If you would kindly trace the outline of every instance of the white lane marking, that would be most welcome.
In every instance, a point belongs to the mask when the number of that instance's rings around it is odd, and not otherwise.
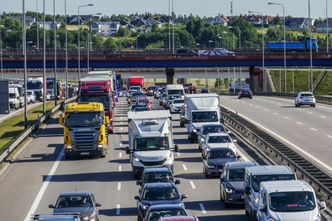
[[[117,189],[119,192],[121,189],[121,182],[118,182]]]
[[[262,107],[258,105],[257,108],[261,108]]]
[[[192,189],[196,189],[196,187],[193,181],[190,181],[190,186],[191,184]]]
[[[285,116],[284,115],[284,119],[287,119],[285,120],[291,119],[289,117]]]
[[[122,170],[122,166],[120,164],[118,167],[118,171],[121,172]]]
[[[265,108],[264,110],[266,111],[270,111],[269,110]]]
[[[122,152],[119,153],[119,158],[122,158]]]
[[[207,214],[207,213],[203,204],[204,203],[199,203],[199,206],[203,214]]]
[[[248,105],[253,106],[253,104],[251,103]]]
[[[314,114],[312,112],[308,111],[307,113],[311,115]]]
[[[316,131],[318,130],[314,128],[310,128],[311,130]]]
[[[120,212],[120,208],[121,208],[120,204],[117,204],[116,207],[116,214],[117,216],[121,214]]]
[[[328,135],[326,136],[332,139],[332,135]]]
[[[275,102],[271,101],[268,103],[275,104],[273,103]]]
[[[301,148],[285,138],[278,134],[265,127],[257,122],[254,121],[248,118],[248,117],[238,113],[238,115],[242,117],[248,121],[254,124],[255,124],[267,132],[271,133],[274,136],[288,144],[298,151],[302,153],[307,157],[311,159],[316,162],[327,170],[327,171],[332,172],[332,168],[326,164],[310,154]],[[229,108],[228,109],[230,110],[235,113],[235,112],[233,109]]]
[[[120,130],[123,130],[123,127],[120,127]]]
[[[185,172],[186,170],[187,172],[187,168],[185,164],[182,165],[182,166]]]
[[[123,118],[124,117],[120,117],[121,121]]]
[[[322,115],[319,117],[325,119],[326,117]]]
[[[272,114],[277,115],[279,114],[275,112]]]
[[[121,148],[123,144],[121,143],[123,142],[120,142],[120,146]]]
[[[296,123],[300,125],[302,125],[304,124],[298,121]]]
[[[30,221],[31,219],[31,215],[35,213],[38,206],[48,186],[60,163],[64,153],[65,152],[61,151],[58,156],[51,169],[45,180],[42,185],[27,214],[24,220],[25,221]]]
[[[177,152],[177,156],[180,157],[181,156],[180,152]]]

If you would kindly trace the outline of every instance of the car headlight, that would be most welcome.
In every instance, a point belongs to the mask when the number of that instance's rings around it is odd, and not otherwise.
[[[234,190],[230,188],[227,188],[226,186],[225,191],[228,193],[232,193]]]
[[[102,148],[103,146],[104,145],[100,144],[99,143],[98,148]]]
[[[171,155],[167,156],[165,160],[167,161],[171,159]]]
[[[193,132],[196,133],[198,131],[194,128],[193,127]]]
[[[134,161],[139,162],[140,160],[140,159],[136,157],[135,156]]]
[[[66,148],[67,149],[72,149],[72,146],[71,145],[67,145]]]

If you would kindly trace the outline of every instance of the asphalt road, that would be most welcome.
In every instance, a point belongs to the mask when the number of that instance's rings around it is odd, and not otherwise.
[[[12,221],[24,220],[30,217],[31,213],[49,213],[53,211],[48,208],[48,204],[54,204],[59,192],[66,191],[85,190],[93,192],[98,202],[102,204],[100,210],[100,220],[136,220],[136,202],[133,197],[138,195],[138,189],[131,173],[131,167],[124,148],[128,145],[127,136],[127,106],[122,98],[117,107],[115,121],[115,134],[109,136],[109,152],[105,159],[63,160],[62,153],[63,131],[55,119],[49,123],[0,176],[0,208],[1,220]],[[189,196],[184,202],[189,214],[198,216],[200,220],[244,221],[249,219],[245,217],[243,208],[238,206],[230,209],[224,209],[222,204],[219,200],[219,179],[206,179],[202,172],[202,164],[197,145],[189,143],[184,128],[180,128],[177,114],[173,116],[174,122],[174,142],[179,145],[180,153],[176,155],[176,160],[174,168],[176,177],[182,181],[178,187],[180,192]]]
[[[5,120],[13,116],[18,115],[18,114],[23,113],[24,109],[24,107],[21,108],[17,110],[16,110],[12,108],[10,109],[10,113],[8,114],[0,114],[0,123]],[[27,110],[29,110],[36,107],[41,104],[42,104],[41,102],[37,102],[35,103],[31,103],[27,105]]]
[[[311,161],[323,168],[332,175],[332,106],[320,104],[316,104],[316,108],[305,107],[297,108],[294,107],[294,100],[271,97],[254,96],[252,100],[244,98],[240,100],[233,96],[221,96],[221,104],[226,107],[238,112],[242,116],[249,118],[255,124],[263,128],[276,137],[286,144],[290,146],[296,151]]]

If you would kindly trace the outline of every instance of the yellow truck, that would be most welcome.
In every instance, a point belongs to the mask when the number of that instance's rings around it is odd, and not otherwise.
[[[64,113],[60,115],[59,120],[60,125],[64,125],[64,146],[65,158],[68,159],[74,156],[96,156],[105,157],[107,151],[108,141],[107,126],[109,123],[109,117],[105,115],[103,103],[91,102],[89,103],[71,103],[67,104],[65,108]]]

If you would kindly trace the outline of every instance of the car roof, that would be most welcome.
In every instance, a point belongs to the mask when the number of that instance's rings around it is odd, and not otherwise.
[[[290,168],[286,166],[272,165],[266,165],[262,166],[258,166],[248,167],[246,169],[247,173],[249,173],[253,175],[262,175],[269,174],[267,175],[280,174],[293,174],[293,172]]]
[[[174,184],[170,182],[162,182],[158,183],[149,183],[145,184],[145,187],[143,188],[167,188],[171,187],[176,188]]]
[[[184,211],[184,207],[182,205],[178,204],[160,204],[158,205],[154,205],[150,206],[149,210],[151,211],[152,209],[152,211],[155,210],[160,210],[175,209],[183,209]]]
[[[164,172],[171,172],[169,168],[167,167],[158,167],[156,168],[145,168],[143,174],[145,173],[149,173]]]
[[[166,221],[197,221],[198,219],[196,217],[192,216],[171,216],[167,217],[163,217],[159,220]]]
[[[269,193],[276,192],[287,192],[304,191],[308,191],[313,192],[313,190],[311,186],[309,184],[302,180],[284,180],[282,181],[271,181],[261,182],[260,187],[264,189]]]
[[[209,133],[208,136],[229,136],[229,134],[224,132],[220,132],[216,133]]]
[[[72,196],[87,195],[92,195],[92,192],[86,191],[67,191],[69,192],[64,192],[60,193],[60,196]]]
[[[240,161],[237,161],[233,162],[228,162],[225,164],[225,168],[228,169],[240,169],[248,167],[256,166],[259,165],[255,162],[250,162]]]

